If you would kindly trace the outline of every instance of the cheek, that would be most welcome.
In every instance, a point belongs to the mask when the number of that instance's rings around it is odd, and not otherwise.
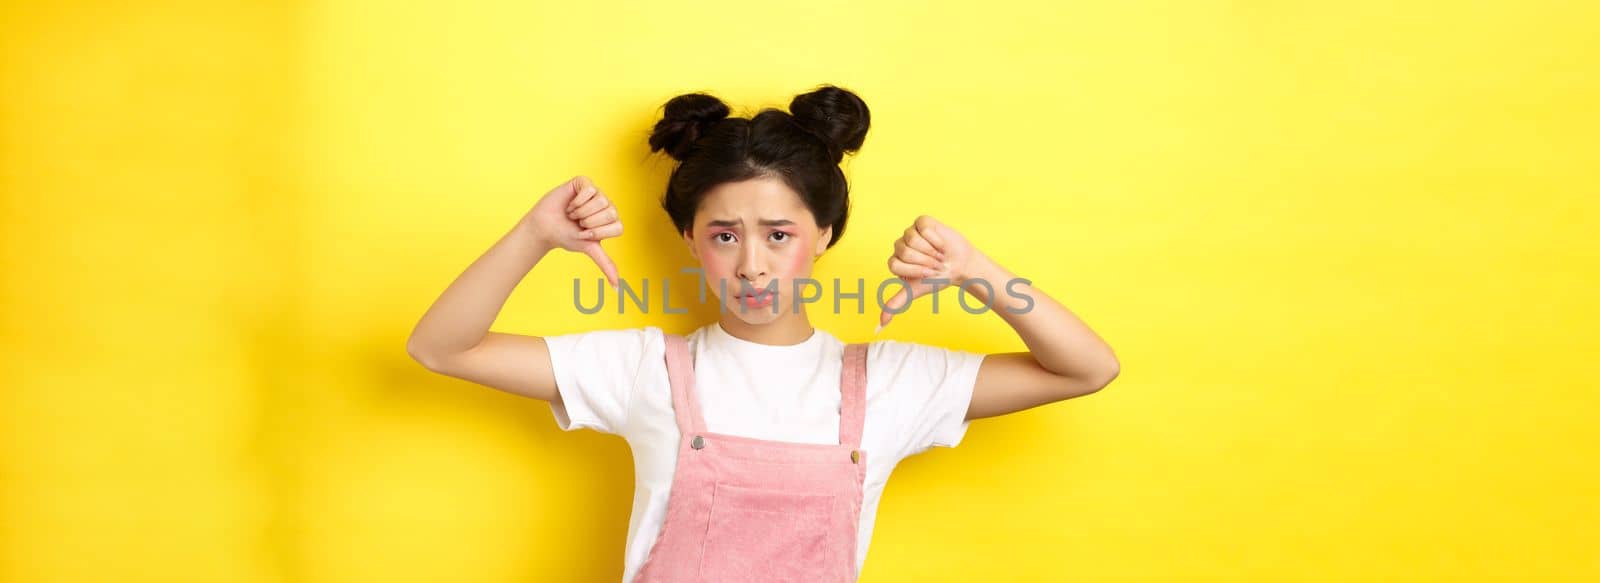
[[[789,273],[797,276],[806,275],[806,265],[810,256],[810,251],[813,247],[815,241],[803,235],[796,237],[792,255],[790,259]]]
[[[731,268],[731,264],[720,254],[714,245],[703,243],[697,243],[697,250],[706,278],[714,287],[716,279],[726,275]]]
[[[702,245],[698,250],[699,256],[702,263],[702,267],[709,272],[715,270],[722,264],[717,254],[707,246]]]

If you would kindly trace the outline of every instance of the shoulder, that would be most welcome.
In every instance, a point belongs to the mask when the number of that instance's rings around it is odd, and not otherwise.
[[[589,427],[605,433],[621,434],[627,431],[640,373],[649,368],[646,364],[653,358],[659,359],[662,353],[661,329],[652,327],[601,329],[545,337],[560,399],[551,399],[552,411],[560,428],[564,430]]]
[[[868,385],[892,393],[920,393],[940,385],[972,383],[986,355],[922,343],[881,340],[869,343],[866,361]]]
[[[891,443],[890,449],[902,457],[925,451],[934,446],[952,447],[961,441],[968,423],[965,418],[969,408],[978,370],[985,355],[923,343],[882,340],[869,343],[866,374],[870,401],[876,400],[887,413],[877,419]]]
[[[664,336],[663,330],[655,326],[626,328],[609,328],[567,333],[556,335],[546,336],[546,340],[557,340],[571,342],[579,341],[594,343],[634,343],[643,344],[653,341],[660,342]]]
[[[653,326],[640,327],[601,329],[563,334],[543,337],[552,355],[585,358],[596,361],[637,363],[654,355],[658,356],[664,354],[664,334],[661,328]]]
[[[889,340],[879,340],[868,343],[867,358],[869,367],[889,367],[915,365],[942,365],[952,361],[969,360],[975,358],[981,359],[984,355],[961,350],[951,349],[939,346],[920,343]]]

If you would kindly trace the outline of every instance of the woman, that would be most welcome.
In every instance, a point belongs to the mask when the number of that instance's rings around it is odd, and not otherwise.
[[[419,322],[408,343],[410,355],[432,371],[549,402],[561,430],[587,427],[626,438],[635,457],[636,484],[625,557],[624,581],[854,581],[864,561],[880,495],[896,463],[933,446],[955,447],[972,419],[997,416],[1095,392],[1116,377],[1120,367],[1110,348],[1066,308],[989,259],[956,230],[928,216],[918,217],[894,243],[888,270],[909,284],[884,305],[879,328],[917,297],[961,285],[1014,328],[1030,351],[984,355],[889,340],[847,345],[810,324],[796,286],[845,232],[849,188],[838,163],[864,143],[870,111],[857,94],[831,85],[794,97],[788,112],[768,108],[749,118],[729,117],[729,107],[713,96],[692,93],[670,99],[648,143],[678,160],[662,202],[721,308],[719,319],[682,338],[653,327],[538,337],[488,331],[509,293],[546,253],[557,248],[587,254],[616,287],[617,270],[599,244],[624,232],[613,202],[587,178],[577,177],[548,192],[517,224],[449,286]],[[842,286],[838,306],[876,304],[876,284]]]

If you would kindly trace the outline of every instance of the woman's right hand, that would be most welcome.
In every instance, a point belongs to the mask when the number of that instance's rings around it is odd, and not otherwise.
[[[617,285],[617,269],[600,245],[602,240],[619,236],[624,232],[619,213],[609,200],[588,177],[579,175],[556,187],[544,195],[522,220],[548,248],[559,248],[588,255],[601,270],[614,289]]]

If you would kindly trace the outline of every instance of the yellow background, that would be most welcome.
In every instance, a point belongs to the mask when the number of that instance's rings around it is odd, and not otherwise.
[[[819,265],[820,277],[881,279],[892,239],[919,213],[937,216],[1086,319],[1117,351],[1124,373],[1101,394],[974,423],[963,444],[906,460],[887,489],[862,580],[1579,580],[1600,578],[1600,375],[1595,369],[1600,166],[1600,8],[1581,2],[870,3],[415,3],[5,2],[0,10],[0,295],[0,580],[11,581],[610,581],[620,576],[633,476],[625,442],[596,432],[558,432],[546,404],[429,373],[404,353],[408,331],[435,296],[552,185],[586,173],[617,199],[629,234],[607,244],[626,278],[659,278],[690,262],[656,203],[671,165],[647,154],[644,137],[668,97],[709,89],[748,113],[829,81],[858,91],[874,112],[864,151],[847,165],[857,199],[847,236]],[[536,268],[513,296],[494,329],[540,335],[649,324],[687,332],[707,315],[580,315],[570,306],[571,278],[598,275],[584,257],[560,252]],[[986,352],[1023,348],[999,317],[932,311],[923,299],[882,336]],[[874,317],[814,312],[814,322],[849,342],[869,339]]]

